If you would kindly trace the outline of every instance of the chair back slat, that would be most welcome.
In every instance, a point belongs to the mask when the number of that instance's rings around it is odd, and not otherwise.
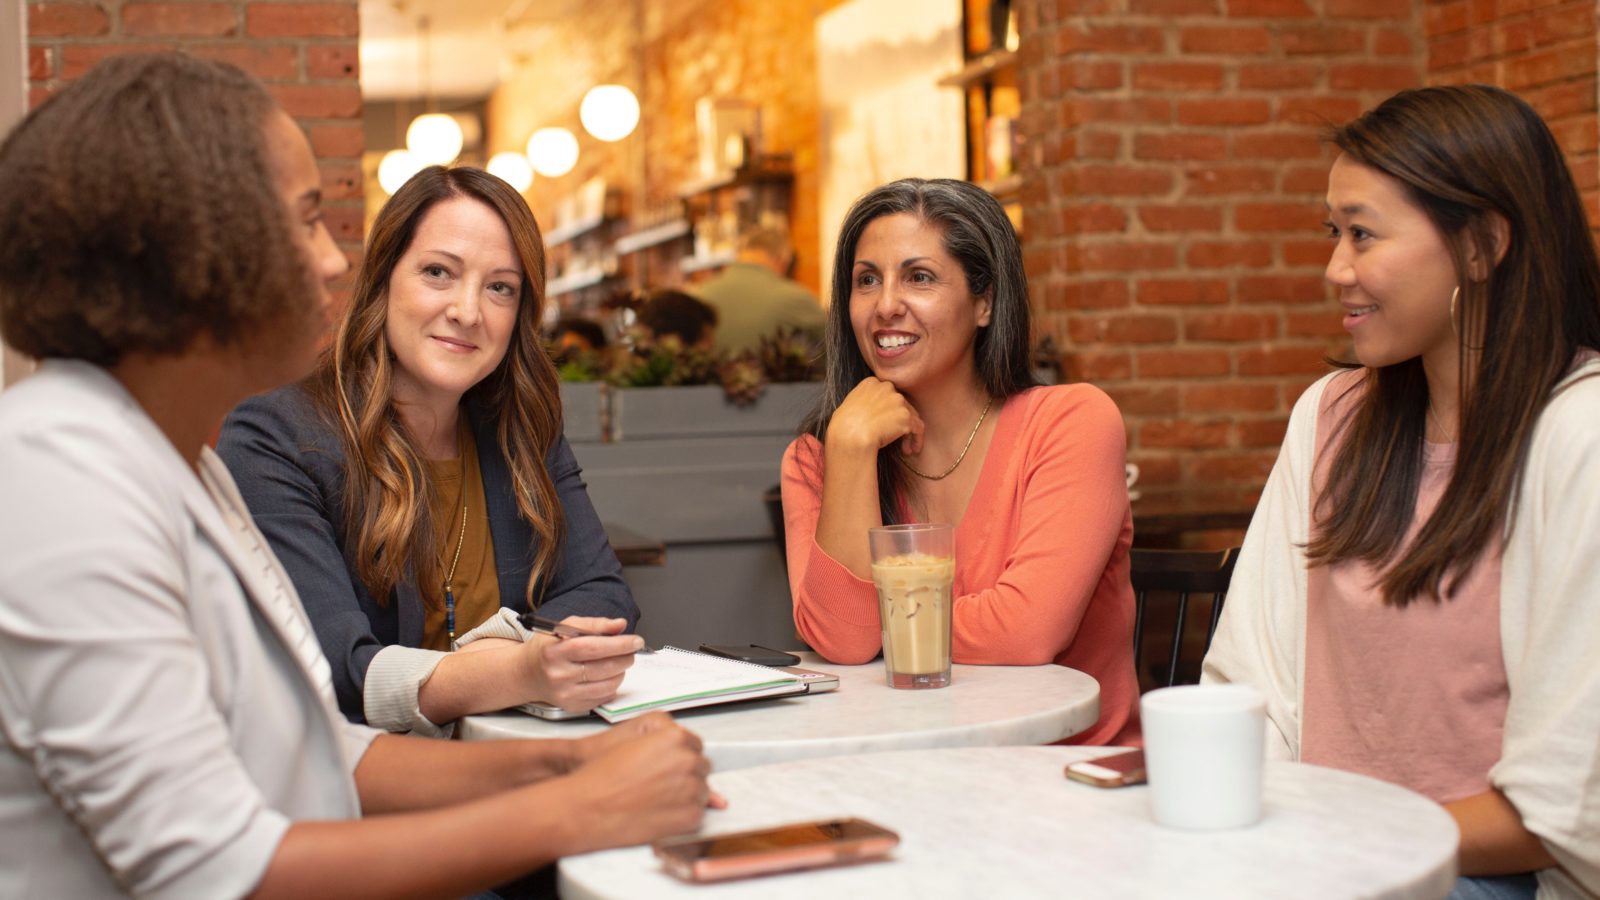
[[[1134,636],[1135,666],[1137,671],[1141,661],[1140,656],[1142,652],[1146,599],[1146,592],[1135,588],[1135,597],[1136,611],[1134,625]]]
[[[1134,630],[1135,666],[1141,674],[1145,673],[1143,655],[1145,637],[1149,630],[1147,619],[1159,605],[1151,602],[1151,593],[1176,594],[1176,602],[1172,641],[1164,666],[1152,673],[1159,686],[1170,686],[1178,682],[1191,596],[1210,594],[1211,604],[1201,653],[1208,649],[1217,627],[1239,548],[1217,551],[1189,551],[1134,548],[1130,553],[1130,575],[1136,603]]]
[[[1212,608],[1207,631],[1205,644],[1208,649],[1213,639],[1219,623],[1225,596],[1225,592],[1218,592],[1213,594]]]
[[[1185,630],[1189,597],[1189,592],[1185,591],[1178,594],[1174,631],[1165,681],[1166,685],[1170,686],[1176,683],[1179,663],[1183,644],[1182,637]]]

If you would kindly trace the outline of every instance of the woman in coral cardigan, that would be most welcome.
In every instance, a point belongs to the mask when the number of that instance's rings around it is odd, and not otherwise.
[[[867,541],[868,528],[898,522],[949,522],[957,526],[952,651],[956,663],[1072,666],[1101,683],[1101,718],[1075,741],[1100,744],[1137,740],[1137,682],[1132,663],[1133,602],[1127,561],[1133,526],[1124,476],[1125,434],[1119,411],[1106,395],[1090,385],[1037,387],[1030,372],[1028,298],[1017,237],[1002,208],[989,194],[962,181],[907,179],[877,188],[857,201],[842,224],[834,264],[824,398],[784,457],[781,477],[795,622],[802,637],[824,657],[841,663],[867,663],[881,650],[880,625]]]

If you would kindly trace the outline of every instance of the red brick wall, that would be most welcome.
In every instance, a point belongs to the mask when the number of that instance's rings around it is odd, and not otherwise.
[[[134,0],[99,0],[90,3],[44,0],[28,4],[28,74],[33,105],[110,55],[137,51],[180,50],[200,57],[230,61],[263,80],[287,111],[305,127],[321,165],[328,226],[354,260],[359,258],[363,210],[360,163],[363,147],[357,42],[359,23],[356,0],[293,2],[225,0],[218,2],[138,2]]]
[[[1597,26],[1595,5],[1591,2],[1532,0],[1427,0],[1425,11],[1427,78],[1430,83],[1488,82],[1513,90],[1533,105],[1551,126],[1567,155],[1593,223],[1600,194],[1600,159],[1596,152],[1600,137],[1596,116]]]
[[[1128,424],[1130,460],[1141,464],[1143,493],[1155,501],[1175,492],[1221,505],[1252,502],[1271,466],[1291,407],[1303,387],[1327,369],[1323,358],[1348,346],[1322,280],[1329,247],[1319,233],[1329,159],[1317,131],[1422,80],[1423,41],[1420,9],[1390,0],[1021,0],[1025,256],[1038,322],[1069,351],[1069,376],[1101,385],[1116,399]]]

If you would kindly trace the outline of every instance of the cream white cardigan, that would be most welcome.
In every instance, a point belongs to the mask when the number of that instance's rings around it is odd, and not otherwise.
[[[1541,838],[1563,868],[1541,872],[1539,898],[1600,896],[1600,376],[1600,359],[1578,366],[1561,384],[1535,427],[1508,542],[1503,551],[1500,601],[1502,648],[1510,693],[1501,760],[1489,772],[1490,781],[1517,807],[1526,827]],[[1310,494],[1319,403],[1332,374],[1310,387],[1297,402],[1279,455],[1248,530],[1217,633],[1203,666],[1204,682],[1245,682],[1262,689],[1267,699],[1269,758],[1299,758],[1307,580],[1304,552],[1310,525]]]

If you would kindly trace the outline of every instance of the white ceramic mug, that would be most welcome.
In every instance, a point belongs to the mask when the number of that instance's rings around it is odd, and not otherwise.
[[[1141,698],[1141,713],[1152,814],[1158,825],[1187,830],[1214,830],[1245,827],[1260,820],[1263,783],[1265,701],[1261,693],[1250,686],[1229,684],[1179,686],[1152,691]]]

